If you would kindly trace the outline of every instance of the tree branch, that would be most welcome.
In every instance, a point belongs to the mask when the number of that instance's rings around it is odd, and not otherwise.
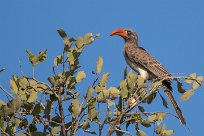
[[[0,129],[2,134],[6,134],[4,135],[9,136],[9,134],[5,132],[1,127]]]
[[[61,135],[64,136],[66,135],[66,130],[65,132],[66,129],[64,121],[64,111],[62,101],[61,91],[65,88],[64,87],[60,87],[59,90],[58,99],[59,111],[60,115],[61,129]]]
[[[14,96],[13,96],[0,85],[0,89],[3,91],[9,96],[13,99],[14,99]]]

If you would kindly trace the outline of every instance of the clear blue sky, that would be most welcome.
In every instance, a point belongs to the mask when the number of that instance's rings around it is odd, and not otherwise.
[[[74,37],[90,32],[95,33],[101,33],[101,37],[97,39],[91,46],[87,47],[81,58],[81,64],[87,75],[91,79],[91,70],[95,69],[95,63],[99,55],[103,57],[104,61],[104,67],[103,72],[109,71],[111,75],[109,81],[110,86],[117,86],[122,78],[123,70],[126,65],[122,52],[123,48],[123,40],[118,37],[110,37],[109,35],[112,30],[119,27],[131,28],[137,31],[139,36],[139,44],[147,50],[165,66],[171,73],[179,72],[189,74],[195,72],[199,75],[203,75],[204,67],[203,57],[204,47],[204,1],[200,0],[154,0],[148,1],[130,0],[126,1],[118,0],[104,0],[99,2],[92,0],[74,0],[70,1],[66,0],[56,1],[44,0],[26,1],[28,0],[10,1],[0,1],[0,62],[0,68],[5,67],[7,70],[0,74],[0,83],[9,91],[9,80],[12,74],[16,73],[20,75],[19,60],[26,75],[31,75],[32,71],[31,67],[27,59],[26,49],[30,49],[32,52],[37,53],[41,50],[48,49],[48,57],[44,63],[37,66],[36,70],[37,78],[41,80],[45,81],[48,76],[52,74],[53,58],[62,52],[63,43],[56,30],[60,28],[64,28],[68,35]],[[204,107],[203,109],[204,95],[203,88],[200,88],[190,100],[186,102],[180,102],[179,98],[180,96],[175,89],[174,94],[183,112],[189,126],[195,136],[199,136],[204,135],[203,127],[204,117]],[[174,128],[176,136],[184,136],[189,134],[184,127],[180,125],[179,121],[168,115],[165,121],[168,125],[169,130]],[[152,106],[145,106],[148,111],[159,111],[165,110],[162,106],[159,96]],[[92,81],[86,81],[81,84],[87,87]],[[171,106],[167,111],[175,114]],[[6,100],[5,95],[1,95],[0,98]],[[149,130],[147,134],[151,135],[153,130]]]

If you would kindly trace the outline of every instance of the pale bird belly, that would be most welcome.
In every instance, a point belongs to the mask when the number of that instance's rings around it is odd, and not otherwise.
[[[144,69],[138,66],[137,64],[133,63],[127,59],[126,60],[127,64],[135,71],[141,75],[142,78],[143,76],[144,80],[150,80],[155,78],[155,76],[149,73]]]
[[[145,80],[149,80],[150,78],[150,77],[149,73],[141,68],[137,68],[138,73],[142,76],[141,77],[145,78],[143,79]]]

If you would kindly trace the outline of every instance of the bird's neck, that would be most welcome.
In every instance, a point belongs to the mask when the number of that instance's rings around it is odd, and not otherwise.
[[[133,46],[138,47],[138,40],[136,38],[132,38],[130,39],[126,39],[125,41],[125,45]]]

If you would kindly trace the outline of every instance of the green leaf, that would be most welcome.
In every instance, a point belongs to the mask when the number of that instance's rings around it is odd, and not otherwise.
[[[147,128],[151,126],[151,122],[147,120],[143,120],[141,123],[143,126]]]
[[[35,91],[39,92],[43,91],[47,89],[47,86],[46,85],[42,83],[38,83],[37,86],[33,87],[35,88]]]
[[[19,125],[20,128],[23,129],[28,127],[28,120],[25,118],[24,117],[21,121],[21,123]]]
[[[71,92],[75,90],[76,78],[72,76],[70,76],[66,82],[66,88],[67,88],[69,92]]]
[[[54,117],[50,120],[55,121],[53,122],[52,122],[49,124],[53,127],[59,126],[59,124],[54,123],[54,122],[61,123],[60,119],[61,120],[60,118],[62,118],[58,115]]]
[[[88,89],[86,95],[87,100],[89,100],[93,97],[92,96],[94,90],[93,87],[89,86],[91,87],[88,87]]]
[[[18,112],[19,111],[22,104],[22,103],[21,99],[17,97],[18,98],[13,99],[7,103],[8,108],[9,107],[12,112]]]
[[[86,78],[86,74],[83,72],[85,71],[81,71],[77,73],[76,80],[77,83],[81,82],[82,80]]]
[[[89,120],[93,122],[93,121],[97,121],[97,118],[98,112],[94,106],[92,109],[91,107],[88,111],[87,117]]]
[[[7,104],[2,100],[0,100],[0,107],[5,106]]]
[[[58,86],[59,85],[59,81],[60,77],[57,75],[55,75],[51,77],[48,77],[48,81],[53,85],[51,86]]]
[[[123,80],[125,80],[127,76],[127,65],[124,70]]]
[[[52,132],[53,135],[55,135],[59,134],[60,130],[61,132],[60,128],[56,127],[53,127],[51,132]]]
[[[163,130],[163,132],[162,133],[167,135],[168,136],[172,135],[174,132],[174,130]]]
[[[203,76],[199,76],[196,78],[196,82],[195,80],[192,87],[194,89],[192,90],[196,90],[199,86],[201,86],[203,82]]]
[[[10,80],[10,84],[12,92],[17,95],[18,93],[18,89],[17,85],[14,80]]]
[[[102,87],[106,87],[107,81],[108,83],[108,78],[110,74],[109,73],[105,73],[102,77],[100,81],[99,82],[99,86]]]
[[[99,56],[97,62],[96,61],[97,67],[97,74],[101,74],[100,73],[102,69],[103,64],[103,60],[102,57]]]
[[[88,130],[86,129],[90,128],[89,122],[85,120],[83,120],[82,123],[82,127],[84,130]]]
[[[87,117],[91,122],[96,121],[97,121],[97,118],[98,112],[95,107],[95,106],[97,102],[96,98],[92,98],[94,99],[91,99],[88,105],[88,112]]]
[[[15,117],[14,120],[15,126],[19,127],[18,126],[20,125],[21,121],[19,118]]]
[[[123,136],[124,134],[125,133],[118,130],[116,130],[116,136]]]
[[[148,116],[148,121],[153,122],[157,120],[157,115],[156,114],[152,114]]]
[[[98,85],[94,87],[94,91],[95,90],[97,94],[101,92],[104,88],[100,87]]]
[[[62,63],[63,62],[63,58],[62,55],[57,56],[54,60],[54,65],[55,67]]]
[[[45,107],[44,113],[46,118],[49,118],[49,116],[51,112],[52,105],[52,101],[48,99],[47,100],[46,99],[47,103]]]
[[[146,133],[141,130],[138,130],[137,132],[137,136],[147,136]]]
[[[63,29],[58,29],[60,30],[57,30],[59,34],[62,38],[64,42],[65,46],[65,49],[63,50],[67,51],[71,46],[73,41],[76,41],[72,38],[68,39],[67,35]]]
[[[186,79],[185,82],[188,84],[194,83],[193,82],[196,77],[196,73],[194,73],[190,74]]]
[[[81,105],[77,99],[74,99],[71,104],[71,105],[69,109],[71,113],[73,118],[76,118],[80,113],[82,108]]]
[[[120,94],[118,89],[114,87],[111,87],[108,89],[109,93],[109,98],[113,100],[119,97]]]
[[[127,98],[128,96],[128,91],[127,84],[126,80],[122,80],[120,84],[120,90],[121,88],[120,94],[122,98]]]
[[[38,115],[42,112],[43,108],[41,104],[39,103],[37,104],[36,104],[32,112],[32,115]]]
[[[164,97],[159,93],[160,96],[162,100],[163,104],[164,107],[168,108],[168,104]]]
[[[59,34],[63,39],[64,41],[67,40],[68,40],[67,34],[65,33],[64,29],[60,28],[62,29],[57,30]]]
[[[84,44],[86,45],[90,44],[94,41],[93,34],[91,33],[87,33],[84,37]]]
[[[30,81],[29,79],[29,86],[35,89],[37,89],[38,83],[36,80],[31,79]]]
[[[138,110],[139,108],[140,112],[144,113],[142,112],[145,112],[144,108],[142,106],[138,106]]]
[[[70,49],[67,54],[68,62],[69,60],[70,65],[74,65],[74,63],[76,59],[74,55],[73,56],[73,52],[75,52],[75,50],[71,49]]]
[[[18,81],[18,76],[17,75],[13,75],[12,78],[17,84]]]
[[[46,51],[48,50],[44,50],[40,52],[37,56],[40,62],[43,62],[46,58],[47,54],[46,56]]]
[[[190,99],[190,98],[194,93],[194,91],[192,90],[187,90],[180,98],[181,101],[185,101],[189,99]]]
[[[137,79],[137,84],[139,88],[145,88],[143,87],[144,85],[144,78],[143,78],[139,75]]]
[[[136,81],[138,77],[137,75],[132,72],[132,70],[130,70],[130,72],[128,74],[128,80],[132,82],[136,82]]]
[[[185,91],[182,86],[183,86],[181,82],[177,81],[177,84],[178,92],[183,94],[184,92],[185,94]]]
[[[27,50],[26,51],[30,58],[33,58],[34,56],[34,55],[31,51]]]
[[[137,79],[138,77],[135,73],[134,75],[131,69],[130,72],[128,74],[128,78],[127,82],[128,86],[128,91],[130,94],[134,94],[136,90],[137,86],[136,82],[137,84]]]
[[[77,49],[78,48],[82,48],[84,45],[84,41],[82,36],[79,36],[76,42]]]
[[[45,60],[46,56],[46,51],[48,50],[44,50],[40,52],[39,53],[38,55],[34,55],[30,52],[32,51],[26,50],[26,52],[27,52],[29,56],[29,60],[31,63],[33,67],[37,65],[39,61],[42,62]]]
[[[100,92],[97,97],[97,101],[100,102],[105,103],[106,102],[106,98],[107,100],[110,96],[110,90],[104,90]]]
[[[4,117],[2,116],[0,118],[0,128],[2,128],[3,130],[4,126]],[[2,115],[2,113],[0,111],[0,115]]]
[[[32,132],[36,132],[37,130],[36,124],[37,123],[33,122],[29,125],[29,130],[32,134]]]
[[[69,63],[71,66],[71,70],[75,69],[79,67],[79,60],[78,59],[81,53],[80,51],[82,51],[82,49],[79,50],[71,48],[71,50],[70,48],[67,54],[67,58],[69,62]]]
[[[188,76],[192,79],[195,79],[196,77],[196,73],[193,73]]]
[[[6,69],[4,68],[2,68],[1,67],[0,72],[2,72]]]
[[[25,89],[26,88],[29,86],[29,83],[27,78],[25,77],[23,77],[19,79],[19,83],[20,87]]]
[[[158,112],[157,115],[158,122],[159,121],[163,121],[166,116],[166,113],[162,112]]]
[[[203,76],[199,76],[195,79],[200,83],[198,84],[203,84]]]
[[[195,90],[201,85],[199,83],[195,81],[193,84],[192,89]]]
[[[156,97],[157,93],[155,92],[156,93],[152,93],[146,100],[147,103],[149,104],[153,103],[152,102]]]
[[[35,91],[31,91],[30,95],[27,101],[28,103],[32,103],[36,101],[37,99],[37,95],[39,94]]]
[[[27,92],[28,94],[27,90],[25,90],[21,88],[18,93],[18,97],[22,99],[21,100],[25,101],[26,99],[27,101]]]
[[[75,92],[73,96],[74,98],[75,99],[79,97],[80,93],[81,92]]]
[[[188,84],[194,83],[193,82],[193,80],[191,79],[187,79],[184,81]]]

